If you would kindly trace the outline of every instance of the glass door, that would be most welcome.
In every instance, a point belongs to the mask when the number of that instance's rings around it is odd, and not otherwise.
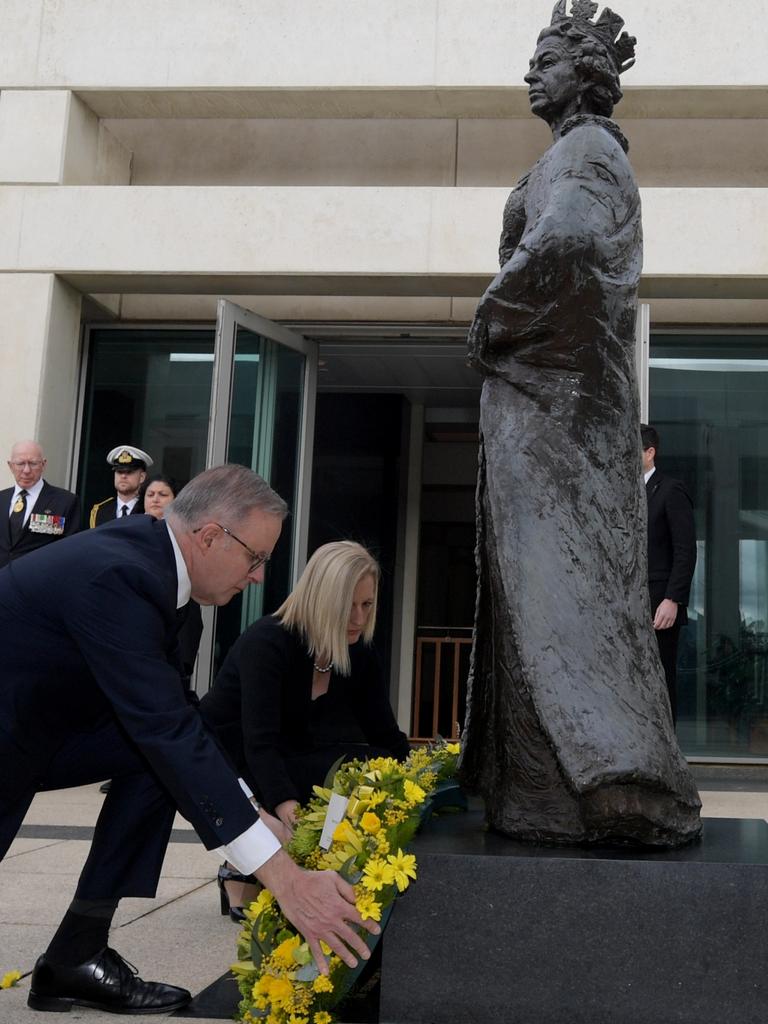
[[[209,467],[229,462],[248,466],[264,478],[287,501],[290,511],[266,573],[264,585],[252,585],[223,608],[203,608],[204,632],[197,665],[196,690],[201,693],[207,690],[226,653],[243,630],[257,618],[276,609],[287,595],[306,562],[309,497],[317,369],[317,344],[222,298],[218,303],[207,461]]]

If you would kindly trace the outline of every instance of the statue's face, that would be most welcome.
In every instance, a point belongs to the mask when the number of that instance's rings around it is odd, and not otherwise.
[[[555,37],[545,37],[538,45],[530,64],[529,70],[524,79],[529,86],[529,101],[532,112],[551,124],[558,119],[575,112],[578,108],[582,86],[581,80],[576,70],[572,54],[568,47]]]

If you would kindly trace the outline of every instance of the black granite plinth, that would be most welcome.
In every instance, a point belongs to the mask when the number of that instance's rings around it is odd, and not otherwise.
[[[485,831],[480,811],[435,821],[415,843],[420,879],[396,905],[384,939],[380,1020],[389,1024],[671,1024],[762,1024],[768,1021],[768,824],[762,820],[706,819],[702,841],[686,848],[648,853],[625,849],[546,848],[523,845]]]

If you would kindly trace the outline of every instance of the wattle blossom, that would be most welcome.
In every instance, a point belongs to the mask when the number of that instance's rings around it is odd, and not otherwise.
[[[413,750],[404,764],[390,758],[376,758],[367,763],[349,762],[337,769],[331,786],[316,786],[310,803],[297,811],[297,825],[288,852],[303,869],[336,870],[354,886],[356,907],[362,919],[384,922],[392,901],[416,878],[416,856],[403,851],[424,816],[426,803],[440,782],[454,774],[458,753],[458,744]],[[302,936],[296,933],[267,889],[245,910],[246,918],[238,940],[238,961],[232,966],[242,997],[237,1018],[247,1024],[333,1024],[332,1010],[348,992],[352,977],[350,970],[323,941],[320,946],[328,961],[329,976],[321,975]],[[347,800],[345,816],[334,829],[329,849],[320,845],[330,799],[334,793]],[[372,950],[376,939],[360,929],[360,933]]]

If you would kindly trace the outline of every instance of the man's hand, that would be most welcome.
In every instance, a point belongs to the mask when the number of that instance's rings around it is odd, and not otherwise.
[[[670,599],[664,599],[657,608],[653,622],[654,629],[659,630],[667,629],[674,625],[677,617],[678,609],[678,604]]]
[[[284,851],[279,851],[256,871],[257,877],[276,897],[284,914],[305,939],[321,973],[328,974],[328,965],[320,947],[321,940],[350,967],[356,966],[357,960],[353,952],[364,959],[369,959],[370,952],[362,938],[354,931],[352,926],[361,926],[373,934],[381,932],[379,926],[371,920],[363,921],[354,904],[354,889],[334,871],[306,871],[298,867]]]
[[[286,846],[292,839],[292,829],[286,826],[284,822],[278,818],[270,814],[260,807],[259,810],[259,817],[275,836],[282,846]]]
[[[275,812],[277,816],[283,824],[288,829],[292,832],[296,824],[296,819],[295,812],[299,805],[296,800],[286,800],[275,807]]]

